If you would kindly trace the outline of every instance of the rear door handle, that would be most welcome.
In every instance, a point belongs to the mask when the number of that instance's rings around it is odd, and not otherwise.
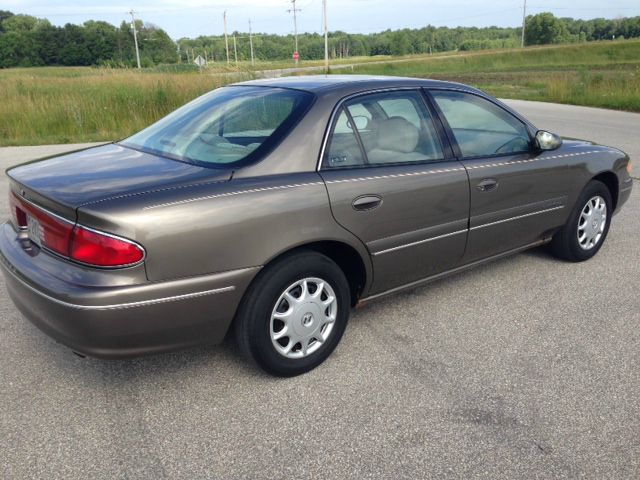
[[[355,210],[362,211],[370,210],[376,208],[381,205],[382,201],[381,197],[377,195],[364,195],[353,199],[352,205]]]
[[[477,189],[482,192],[486,192],[494,190],[498,187],[498,182],[496,179],[490,178],[485,178],[476,185]]]

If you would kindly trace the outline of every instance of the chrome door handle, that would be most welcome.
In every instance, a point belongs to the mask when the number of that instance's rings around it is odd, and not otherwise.
[[[485,178],[487,179],[484,179],[476,185],[477,189],[482,192],[486,192],[494,190],[498,187],[498,181],[495,179],[489,178]]]
[[[381,205],[382,201],[381,197],[377,195],[363,195],[353,200],[352,205],[355,210],[362,211],[370,210],[376,208]]]

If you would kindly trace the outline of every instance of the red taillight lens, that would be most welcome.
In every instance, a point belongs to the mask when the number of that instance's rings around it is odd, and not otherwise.
[[[61,255],[68,256],[69,242],[75,223],[50,214],[18,198],[15,194],[11,193],[10,198],[12,213],[12,220],[16,226],[22,229],[32,228],[35,230],[30,233],[30,238],[37,243]],[[29,227],[29,223],[28,216],[33,219],[32,223],[33,227]],[[38,236],[34,239],[32,236]]]
[[[141,247],[131,242],[104,234],[78,226],[75,226],[73,233],[69,253],[71,259],[84,263],[97,266],[108,267],[114,267],[134,264],[140,262],[144,257],[144,252]]]
[[[23,200],[11,192],[10,197],[10,202],[12,221],[16,227],[23,231],[27,231],[29,237],[33,242],[58,254],[76,261],[94,266],[105,267],[121,267],[137,263],[143,260],[145,254],[142,247],[133,242],[104,233],[88,229],[43,210]]]

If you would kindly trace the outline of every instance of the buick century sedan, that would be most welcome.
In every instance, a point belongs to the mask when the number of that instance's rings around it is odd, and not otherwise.
[[[565,139],[537,128],[516,112],[479,90],[456,83],[404,78],[349,76],[319,76],[252,81],[216,89],[123,141],[18,166],[9,170],[11,219],[0,228],[0,258],[9,294],[20,311],[43,331],[80,354],[109,358],[126,357],[221,341],[233,329],[242,353],[268,372],[282,376],[298,375],[317,366],[331,354],[344,333],[352,306],[434,280],[525,249],[549,243],[551,252],[565,261],[579,262],[593,257],[604,244],[613,216],[629,198],[632,186],[630,159],[622,151],[585,141]]]

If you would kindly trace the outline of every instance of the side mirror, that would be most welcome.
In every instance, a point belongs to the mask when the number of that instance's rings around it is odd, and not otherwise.
[[[363,116],[353,116],[353,121],[357,130],[365,130],[369,128],[369,120],[367,117]],[[348,126],[353,129],[351,125]]]
[[[545,151],[558,149],[562,144],[562,137],[556,134],[542,130],[538,130],[535,137],[537,145],[539,149]]]

